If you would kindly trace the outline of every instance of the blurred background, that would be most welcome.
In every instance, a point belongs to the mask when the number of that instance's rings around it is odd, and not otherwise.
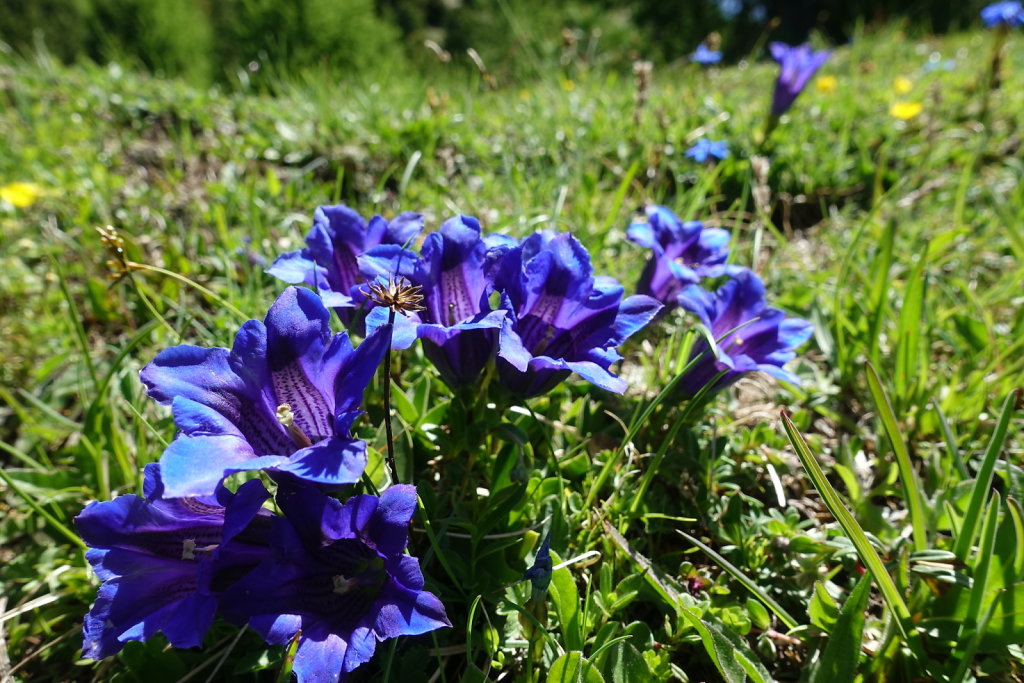
[[[270,88],[276,79],[304,70],[322,69],[339,81],[378,76],[390,70],[416,68],[427,74],[440,63],[475,68],[466,52],[471,47],[496,79],[515,78],[566,48],[590,52],[611,63],[640,57],[661,64],[682,59],[713,32],[719,34],[725,63],[738,61],[757,51],[767,38],[794,43],[805,41],[811,29],[818,29],[830,43],[843,44],[859,29],[897,22],[911,35],[954,31],[975,23],[982,2],[954,2],[947,0],[688,0],[673,2],[658,0],[368,0],[2,0],[0,15],[0,48],[25,55],[43,52],[65,61],[88,59],[147,68],[162,75],[186,78],[196,84],[256,85]]]

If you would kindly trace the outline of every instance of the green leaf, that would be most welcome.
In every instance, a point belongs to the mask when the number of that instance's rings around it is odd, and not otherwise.
[[[707,652],[727,683],[743,683],[748,676],[757,683],[763,683],[772,680],[770,674],[751,651],[748,644],[733,632],[717,623],[710,618],[701,618],[688,608],[683,608],[679,612],[697,631]]]
[[[874,402],[896,457],[898,470],[910,513],[914,551],[919,551],[927,548],[927,537],[928,523],[920,493],[921,488],[903,438],[900,432],[892,406],[882,386],[881,381],[871,362],[866,364],[868,383]]]
[[[830,633],[818,665],[809,677],[809,683],[837,683],[841,681],[853,681],[857,670],[865,620],[865,610],[870,593],[871,583],[870,576],[864,575],[858,582],[844,604]]]
[[[814,586],[814,591],[808,607],[808,614],[812,624],[826,633],[831,633],[839,614],[839,606],[827,591],[822,581],[817,581]]]
[[[553,572],[549,590],[562,633],[566,650],[582,650],[583,644],[583,627],[580,612],[580,599],[575,581],[567,566]],[[552,551],[552,557],[555,565],[559,564],[563,560]]]
[[[548,683],[605,683],[605,678],[593,664],[583,657],[582,651],[569,651],[555,660],[550,669],[547,679]]]
[[[996,460],[1005,440],[1016,400],[1020,391],[1019,389],[1010,393],[1005,400],[997,424],[982,460],[975,482],[967,510],[954,546],[954,552],[959,560],[966,563],[970,550],[974,543],[980,521],[982,508],[990,490]]]

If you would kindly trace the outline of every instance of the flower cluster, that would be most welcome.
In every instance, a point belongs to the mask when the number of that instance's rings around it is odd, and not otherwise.
[[[477,219],[460,215],[444,222],[438,231],[427,235],[418,251],[392,241],[361,250],[348,243],[336,247],[347,255],[356,253],[355,262],[364,281],[404,279],[419,289],[423,310],[405,312],[396,318],[384,306],[373,309],[366,317],[366,327],[371,336],[394,319],[393,348],[403,349],[420,340],[426,357],[435,365],[444,381],[453,388],[477,386],[488,367],[494,366],[502,387],[519,398],[544,394],[573,372],[605,390],[624,392],[625,382],[611,373],[609,367],[621,357],[615,349],[653,318],[662,305],[648,296],[625,296],[621,285],[611,278],[594,275],[587,249],[571,234],[536,233],[521,242],[503,235],[485,235]],[[326,251],[320,258],[330,263],[343,259]]]
[[[325,492],[361,478],[366,462],[365,444],[349,434],[366,388],[387,347],[386,330],[371,334],[355,349],[345,333],[331,335],[328,310],[312,290],[288,287],[262,321],[250,320],[241,327],[231,349],[181,345],[162,351],[140,374],[152,398],[171,406],[179,432],[157,465],[147,467],[144,497],[128,495],[89,505],[75,521],[89,548],[88,558],[103,583],[86,621],[83,654],[96,659],[115,653],[129,640],[145,640],[161,630],[173,646],[199,646],[216,613],[237,624],[247,624],[273,645],[299,638],[293,667],[300,681],[337,680],[372,656],[376,642],[400,635],[417,635],[449,624],[440,600],[426,591],[417,560],[404,554],[408,525],[417,506],[415,488],[392,485],[379,497],[361,494],[342,503]],[[232,473],[261,470],[276,484],[277,515],[262,507],[270,495],[260,480],[249,480],[231,494],[223,480]]]
[[[698,221],[683,222],[666,207],[653,206],[646,209],[646,221],[633,223],[627,231],[627,238],[653,252],[641,276],[637,289],[665,303],[666,308],[679,307],[697,316],[716,343],[712,345],[702,338],[693,347],[690,358],[697,361],[680,381],[681,392],[693,397],[707,384],[710,391],[720,391],[751,371],[760,371],[798,385],[799,379],[782,367],[796,356],[793,350],[808,340],[812,332],[811,323],[795,318],[787,318],[783,312],[767,305],[764,286],[759,277],[747,268],[727,264],[729,233],[723,229],[706,227]],[[723,279],[727,281],[715,290],[709,291],[700,286],[703,279]]]

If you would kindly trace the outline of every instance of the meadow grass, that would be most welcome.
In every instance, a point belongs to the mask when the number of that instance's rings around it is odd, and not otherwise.
[[[397,72],[342,85],[320,73],[280,80],[270,92],[202,90],[111,66],[60,66],[45,57],[0,62],[0,184],[31,180],[44,190],[32,207],[0,209],[0,543],[1,671],[18,680],[275,680],[284,655],[252,633],[218,622],[202,650],[169,650],[159,637],[99,663],[81,660],[81,622],[97,587],[71,520],[87,501],[140,490],[141,472],[175,435],[169,412],[146,398],[137,371],[172,344],[228,345],[245,318],[261,318],[283,285],[263,272],[263,263],[300,245],[316,205],[343,202],[364,215],[420,210],[430,230],[456,212],[477,216],[488,230],[523,237],[540,228],[573,232],[591,252],[596,272],[614,275],[631,291],[647,255],[624,238],[634,212],[651,202],[733,232],[732,261],[758,270],[774,304],[815,323],[815,335],[793,364],[800,388],[751,377],[719,396],[683,403],[662,389],[684,369],[693,323],[677,310],[631,340],[621,370],[631,389],[618,397],[574,379],[546,396],[500,410],[445,388],[417,348],[396,356],[392,369],[399,471],[418,482],[423,507],[411,536],[430,588],[443,599],[454,628],[385,645],[357,680],[737,680],[964,680],[981,675],[1019,681],[1024,673],[1024,526],[1020,387],[1024,371],[1024,178],[1019,124],[1024,106],[1024,40],[1010,36],[1006,81],[981,113],[990,34],[911,39],[891,29],[840,47],[822,71],[838,81],[831,94],[810,86],[768,141],[759,141],[776,68],[765,61],[706,71],[687,64],[656,69],[646,103],[638,109],[633,77],[586,62],[536,64],[534,79],[490,85],[479,74],[433,68],[429,78]],[[544,531],[551,530],[555,561],[582,558],[555,571],[545,611],[526,611],[529,585],[518,584]],[[384,484],[381,389],[377,379],[355,431],[372,445],[368,486]],[[135,268],[114,283],[97,227],[114,225]],[[681,155],[700,136],[728,140],[733,156],[715,165],[699,165]],[[904,122],[889,113],[894,101],[921,102],[922,113]],[[896,94],[895,78],[910,78],[912,92]]]

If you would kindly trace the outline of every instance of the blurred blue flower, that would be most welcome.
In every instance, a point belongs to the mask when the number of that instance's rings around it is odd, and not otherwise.
[[[381,360],[386,346],[386,334],[371,335],[355,350],[345,333],[331,336],[329,312],[314,291],[290,286],[274,303],[263,322],[249,319],[239,330],[232,349],[180,345],[163,350],[140,374],[150,396],[162,404],[171,404],[179,433],[161,457],[162,476],[169,497],[211,495],[223,478],[235,472],[263,469],[327,485],[347,484],[358,480],[366,464],[365,443],[350,438],[349,427],[358,415],[363,393]]]
[[[683,222],[668,208],[660,206],[648,206],[646,210],[647,222],[634,222],[627,230],[627,238],[639,245],[652,250],[653,254],[644,269],[637,285],[638,293],[651,296],[671,308],[678,304],[677,295],[686,285],[699,283],[703,277],[716,277],[742,269],[737,266],[727,266],[729,233],[725,229],[705,227],[700,221]]]
[[[342,503],[309,487],[284,486],[276,497],[284,516],[272,519],[271,539],[275,554],[224,592],[221,612],[236,624],[246,622],[270,644],[285,645],[298,635],[299,640],[292,670],[300,683],[337,681],[373,656],[377,642],[403,635],[417,635],[450,625],[441,601],[425,589],[418,560],[403,553],[408,541],[408,525],[418,505],[414,486],[400,485],[389,487],[380,497],[361,495]]]
[[[152,464],[145,469],[144,497],[123,495],[110,502],[92,502],[74,519],[79,533],[90,548],[85,556],[102,582],[95,602],[85,618],[83,656],[98,660],[118,652],[128,640],[146,641],[160,630],[174,647],[199,647],[214,618],[221,592],[235,577],[243,575],[268,557],[269,513],[260,509],[269,494],[258,479],[244,483],[234,494],[219,486],[214,497],[163,499],[158,465]]]
[[[470,216],[458,216],[445,222],[439,231],[426,236],[419,254],[395,245],[382,245],[359,257],[359,265],[368,275],[387,278],[402,277],[421,288],[425,310],[395,320],[393,348],[407,348],[418,338],[422,340],[425,355],[438,369],[445,382],[453,388],[471,385],[478,381],[481,372],[497,351],[498,331],[506,314],[504,310],[492,310],[488,299],[494,288],[493,277],[488,267],[490,248],[512,242],[503,236],[483,236],[479,222]],[[367,328],[372,331],[385,324],[389,318],[387,309],[378,306],[367,316]]]
[[[722,54],[720,51],[712,50],[703,43],[700,43],[695,50],[689,57],[691,61],[707,66],[717,64],[722,60]]]
[[[1024,26],[1024,7],[1021,2],[1014,0],[1007,0],[990,4],[981,10],[980,14],[984,27],[993,27],[999,25],[1004,25],[1008,27],[1013,27]]]
[[[677,295],[681,306],[696,315],[716,340],[717,349],[712,350],[704,339],[695,343],[690,359],[703,355],[695,366],[680,380],[680,389],[692,397],[704,386],[712,382],[719,373],[725,372],[712,386],[712,391],[718,391],[732,384],[745,374],[754,371],[761,371],[793,384],[799,384],[799,379],[782,367],[795,357],[794,349],[806,342],[813,332],[812,324],[801,319],[787,318],[782,311],[766,306],[764,284],[752,271],[742,269],[716,291],[709,292],[696,285],[688,285]]]
[[[768,46],[772,56],[782,67],[774,90],[771,113],[774,118],[780,116],[788,110],[813,75],[827,60],[831,53],[827,50],[813,51],[809,45],[792,46],[779,42],[773,42]]]
[[[702,164],[712,157],[723,160],[729,157],[728,143],[724,140],[712,141],[706,138],[700,138],[695,144],[685,151],[684,156],[692,159]]]
[[[573,372],[601,388],[621,393],[626,389],[626,382],[610,373],[608,367],[622,358],[616,350],[628,337],[648,323],[662,307],[655,299],[640,295],[623,298],[623,288],[615,278],[593,275],[589,254],[579,241],[570,234],[537,233],[505,252],[497,266],[496,287],[501,294],[502,306],[507,312],[499,335],[498,370],[502,385],[521,397],[536,396],[547,392]]]
[[[306,237],[306,248],[279,256],[265,272],[292,284],[305,284],[318,290],[326,306],[335,309],[344,324],[348,325],[353,319],[353,309],[363,303],[364,297],[360,289],[366,278],[358,271],[357,256],[380,244],[404,245],[412,241],[423,228],[423,216],[410,212],[402,213],[390,222],[379,216],[372,217],[368,223],[356,213],[344,205],[318,207],[315,211],[313,227]]]

